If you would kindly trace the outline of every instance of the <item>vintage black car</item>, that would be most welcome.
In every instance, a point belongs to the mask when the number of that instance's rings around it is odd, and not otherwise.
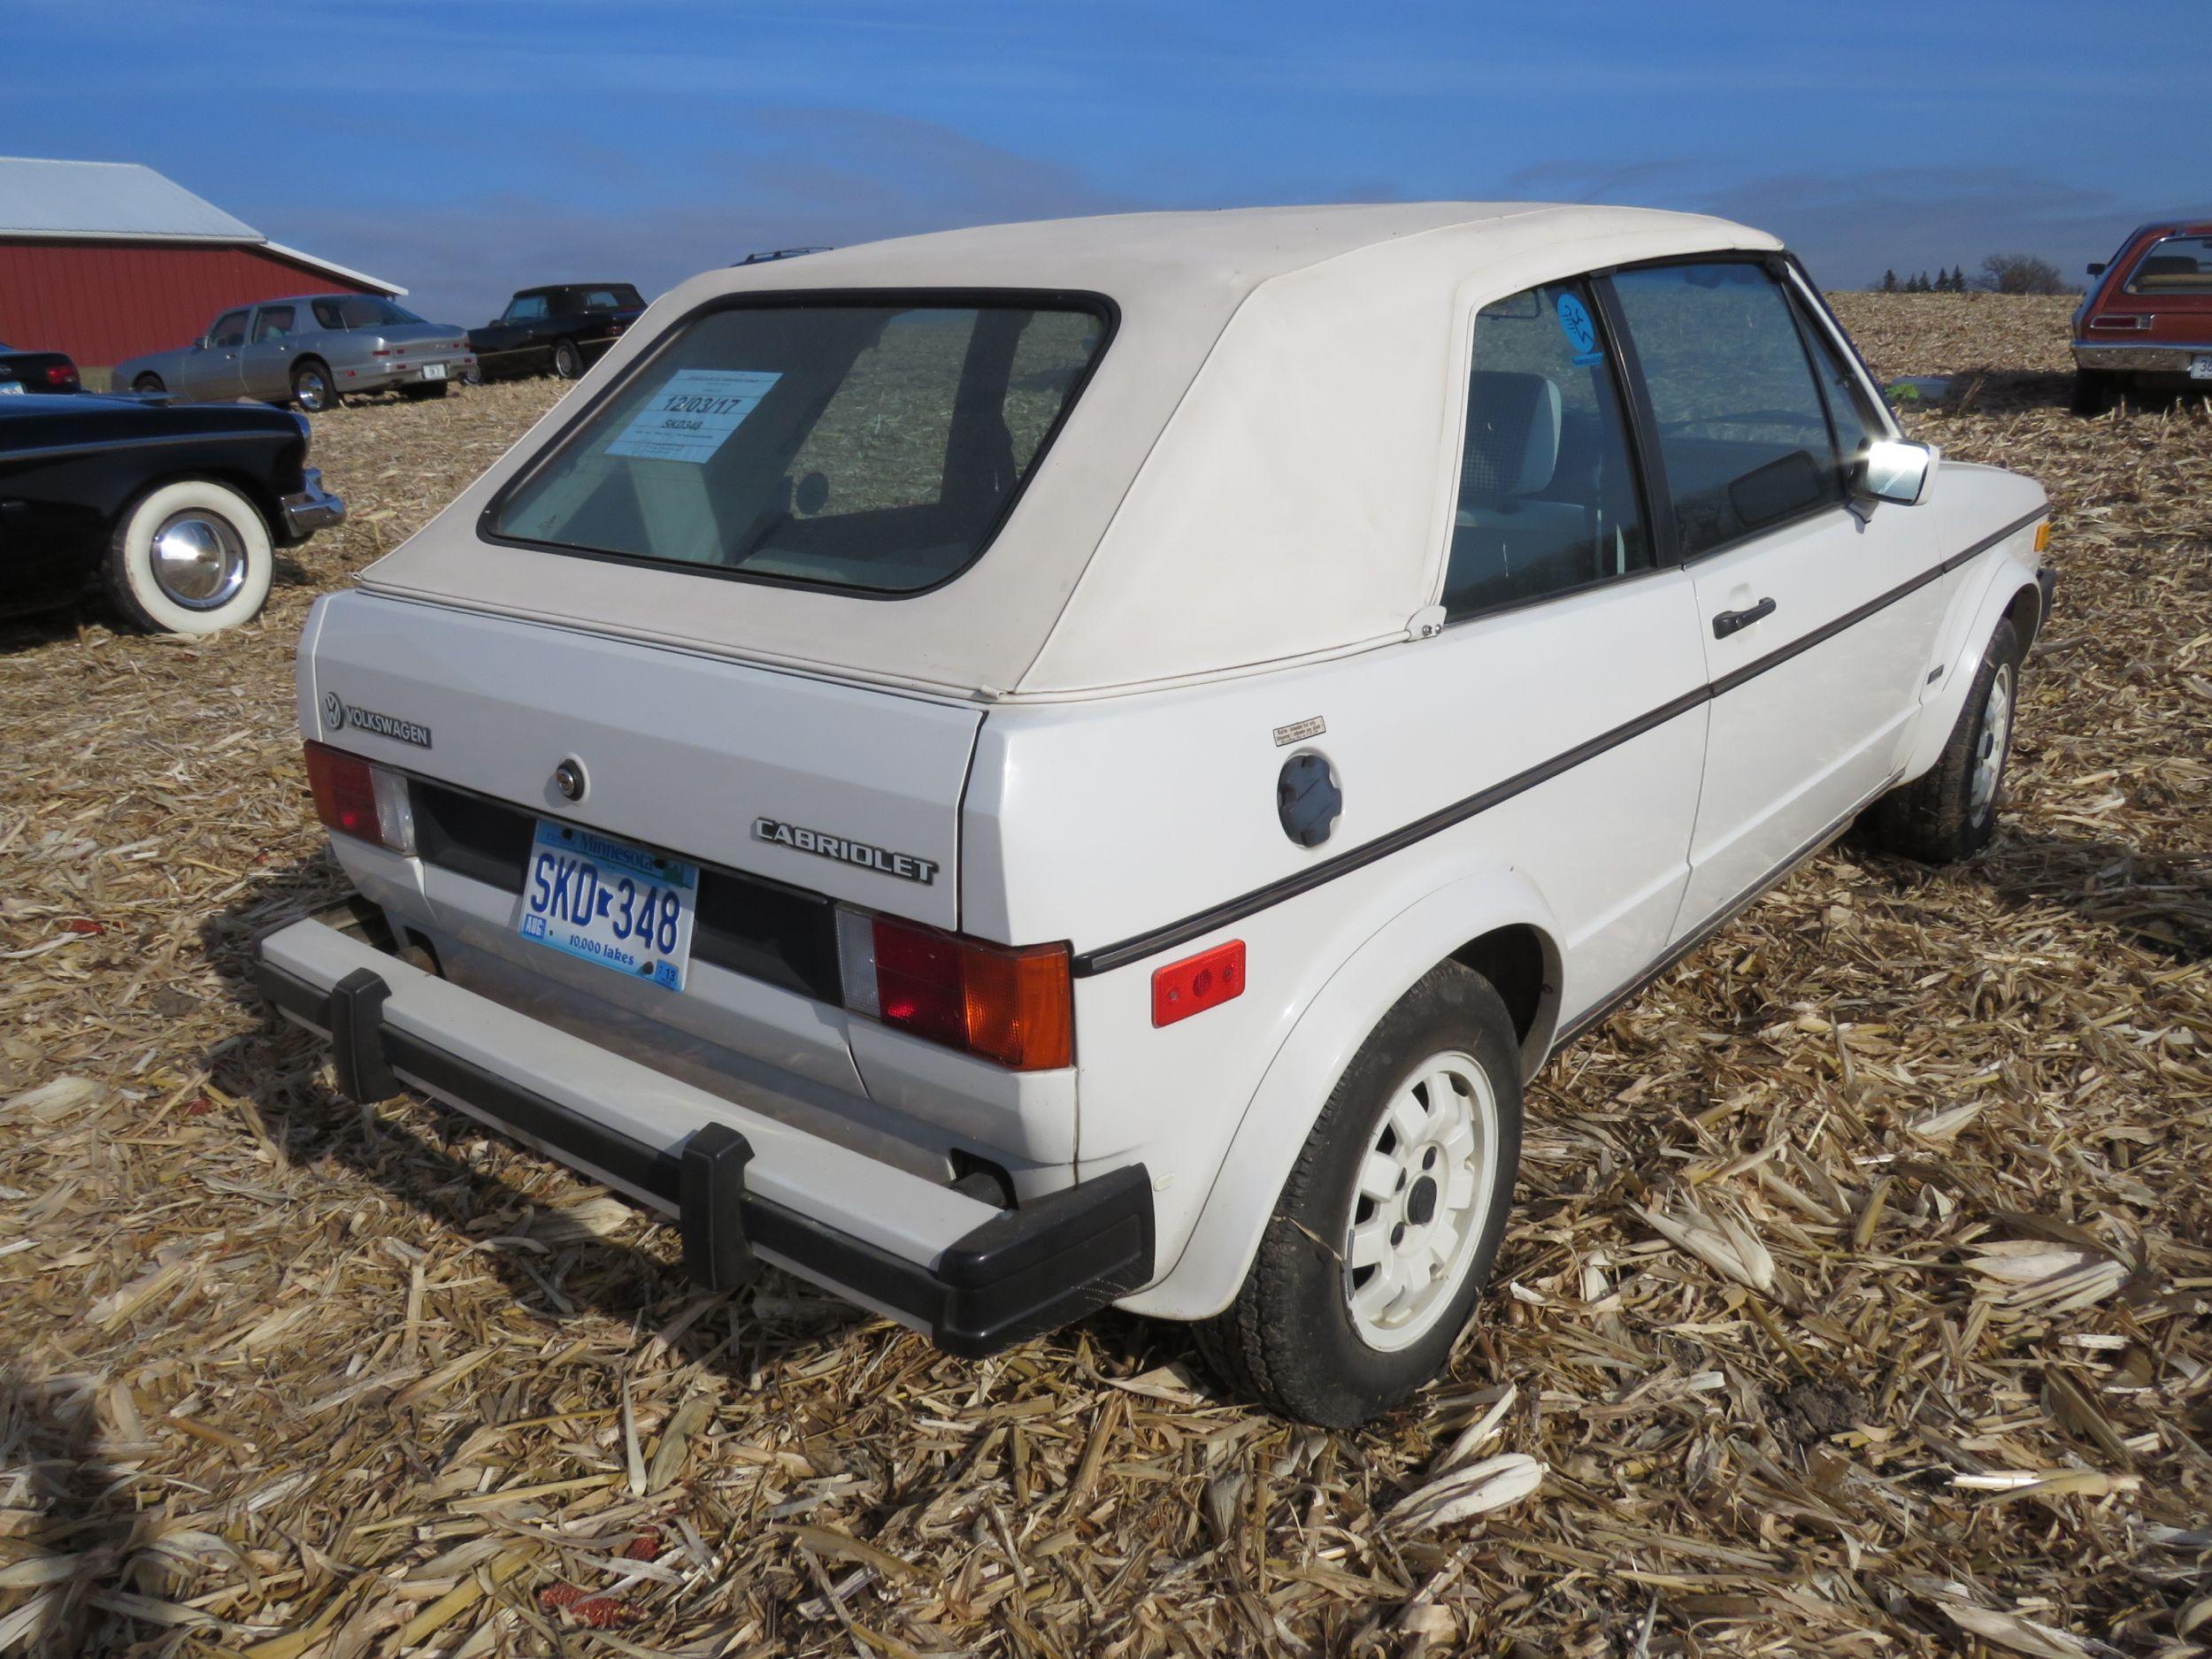
[[[0,614],[12,615],[67,604],[102,588],[128,620],[146,629],[185,634],[207,634],[257,616],[269,591],[276,548],[298,544],[317,530],[343,521],[344,503],[321,487],[319,472],[306,466],[309,423],[291,412],[241,403],[171,407],[128,397],[82,393],[68,398],[0,396]]]
[[[65,353],[18,349],[0,341],[0,397],[35,393],[75,393],[82,389],[79,372],[73,359]]]
[[[550,373],[566,380],[580,377],[591,359],[605,350],[645,310],[645,303],[633,284],[603,282],[554,285],[516,291],[500,319],[468,332],[468,344],[476,356],[480,377],[489,379]]]

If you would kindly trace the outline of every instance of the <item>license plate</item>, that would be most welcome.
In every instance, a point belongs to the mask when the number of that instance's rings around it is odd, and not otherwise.
[[[683,988],[690,947],[698,879],[697,866],[580,827],[539,820],[517,924],[522,938],[674,991]]]
[[[447,378],[447,365],[441,364],[425,365],[420,371],[424,380],[442,380]]]
[[[2200,355],[2192,357],[2188,369],[2189,378],[2200,380],[2212,380],[2212,355]]]
[[[19,383],[10,380],[0,381],[0,396],[14,395],[19,396],[25,395],[25,388]]]

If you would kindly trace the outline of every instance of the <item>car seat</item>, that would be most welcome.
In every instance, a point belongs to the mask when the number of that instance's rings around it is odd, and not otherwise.
[[[1552,482],[1560,455],[1562,402],[1558,385],[1543,375],[1514,372],[1476,370],[1471,376],[1469,408],[1454,536],[1444,601],[1448,612],[1455,613],[1580,584],[1589,579],[1592,542],[1590,514],[1583,505],[1540,499]]]

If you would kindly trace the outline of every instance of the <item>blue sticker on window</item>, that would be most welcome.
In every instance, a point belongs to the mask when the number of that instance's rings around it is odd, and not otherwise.
[[[1556,312],[1561,327],[1574,353],[1573,361],[1576,366],[1590,366],[1602,360],[1602,354],[1598,349],[1594,325],[1586,309],[1578,296],[1571,293],[1563,293],[1556,302]]]

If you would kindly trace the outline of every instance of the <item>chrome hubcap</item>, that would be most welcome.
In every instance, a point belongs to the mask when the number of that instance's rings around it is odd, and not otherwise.
[[[298,398],[303,406],[313,412],[323,410],[326,396],[326,385],[319,375],[311,372],[300,375],[296,388]]]
[[[1347,1304],[1358,1334],[1371,1348],[1402,1349],[1430,1333],[1463,1284],[1488,1219],[1498,1135],[1496,1102],[1483,1071],[1470,1055],[1456,1051],[1435,1055],[1411,1070],[1380,1115],[1362,1164],[1346,1225],[1342,1253]]]
[[[1970,784],[1970,810],[1977,821],[1993,808],[2008,750],[2013,715],[2013,669],[2009,664],[2001,664],[1990,687],[1979,726]]]
[[[204,510],[189,509],[168,517],[154,534],[150,565],[158,588],[170,601],[191,610],[203,611],[219,608],[234,597],[246,581],[248,561],[242,538],[224,518]]]

